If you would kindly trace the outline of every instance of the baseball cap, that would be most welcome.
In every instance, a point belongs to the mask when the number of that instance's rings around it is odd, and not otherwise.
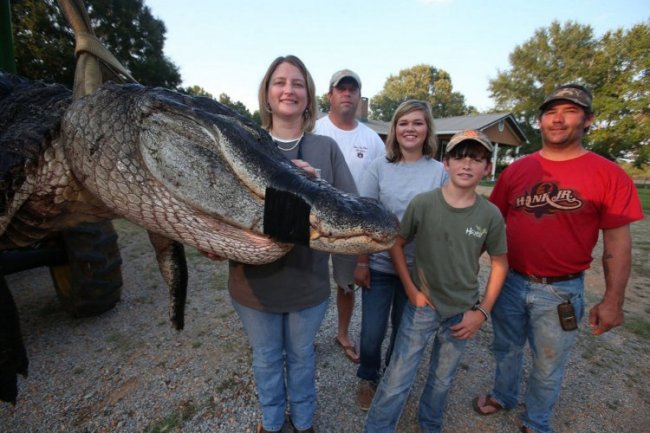
[[[361,81],[358,75],[354,72],[348,69],[344,69],[338,71],[333,74],[330,80],[330,88],[338,85],[341,80],[348,77],[354,79],[357,83],[359,88],[361,88]]]
[[[446,152],[449,152],[455,147],[462,142],[467,140],[476,141],[484,147],[490,152],[494,150],[490,140],[483,132],[476,130],[464,130],[453,135],[446,147]]]
[[[568,84],[559,87],[552,91],[546,98],[539,108],[542,112],[548,104],[557,100],[566,100],[578,105],[586,109],[590,112],[592,111],[592,96],[586,88],[580,85],[574,84]]]

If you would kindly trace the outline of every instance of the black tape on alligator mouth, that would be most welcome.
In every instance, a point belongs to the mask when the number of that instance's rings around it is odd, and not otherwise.
[[[264,216],[264,233],[277,241],[309,246],[310,232],[309,215],[312,207],[303,199],[294,193],[277,189],[272,187],[267,187],[265,195]]]

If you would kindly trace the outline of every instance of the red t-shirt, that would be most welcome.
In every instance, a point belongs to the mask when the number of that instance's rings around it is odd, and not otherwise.
[[[501,210],[506,222],[509,266],[522,273],[543,276],[557,276],[575,273],[588,269],[592,259],[592,251],[598,239],[599,229],[616,228],[643,218],[640,201],[632,180],[619,166],[592,152],[568,161],[553,161],[545,159],[537,152],[515,162],[505,169],[498,180],[489,199]]]

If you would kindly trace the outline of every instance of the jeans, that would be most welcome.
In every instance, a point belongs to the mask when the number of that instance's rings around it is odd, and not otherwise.
[[[397,425],[418,370],[418,366],[424,353],[426,346],[432,335],[435,335],[427,380],[420,401],[418,413],[418,423],[424,433],[440,433],[443,413],[446,399],[467,341],[453,338],[449,328],[462,320],[463,312],[442,321],[439,313],[428,306],[416,307],[409,302],[405,307],[395,344],[391,361],[379,385],[367,416],[364,433],[391,433],[396,431]]]
[[[374,382],[378,382],[382,371],[381,352],[382,344],[386,333],[389,314],[391,318],[392,331],[385,358],[387,364],[390,359],[395,339],[401,319],[404,306],[407,302],[407,297],[400,279],[397,275],[377,271],[370,269],[370,288],[362,288],[362,318],[360,340],[360,364],[357,371],[357,377]]]
[[[289,313],[271,313],[248,308],[232,300],[233,305],[242,322],[252,348],[253,360],[253,369],[262,415],[262,426],[269,431],[280,431],[285,421],[285,412],[288,398],[290,409],[291,419],[296,429],[303,430],[312,427],[316,405],[315,360],[314,340],[326,312],[328,304],[328,300],[316,306]]]
[[[558,320],[557,305],[568,300],[573,304],[578,322],[582,318],[584,311],[583,288],[584,277],[548,284],[533,283],[511,270],[492,311],[494,338],[491,348],[496,360],[496,371],[495,384],[491,394],[495,400],[507,408],[512,408],[517,404],[523,364],[523,350],[527,340],[530,344],[532,355],[532,365],[525,400],[526,409],[523,415],[523,424],[539,433],[551,433],[550,420],[553,408],[558,398],[566,364],[577,335],[577,331],[563,331]]]

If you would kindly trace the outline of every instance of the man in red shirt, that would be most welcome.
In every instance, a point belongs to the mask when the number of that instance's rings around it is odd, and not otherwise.
[[[496,362],[495,386],[490,394],[477,397],[472,404],[479,414],[488,415],[516,406],[522,373],[523,351],[526,341],[530,344],[533,361],[525,397],[522,433],[551,433],[550,418],[559,394],[566,364],[577,335],[577,326],[584,312],[584,271],[590,267],[592,251],[602,230],[604,248],[602,257],[606,288],[603,299],[589,311],[589,321],[593,334],[598,335],[623,323],[623,307],[625,289],[631,269],[631,246],[630,223],[643,217],[637,192],[629,176],[617,165],[585,149],[582,140],[594,119],[591,94],[584,86],[569,84],[555,89],[540,106],[539,123],[542,140],[542,149],[511,164],[500,176],[489,199],[501,210],[506,223],[510,272],[492,312],[494,332],[492,348]]]

